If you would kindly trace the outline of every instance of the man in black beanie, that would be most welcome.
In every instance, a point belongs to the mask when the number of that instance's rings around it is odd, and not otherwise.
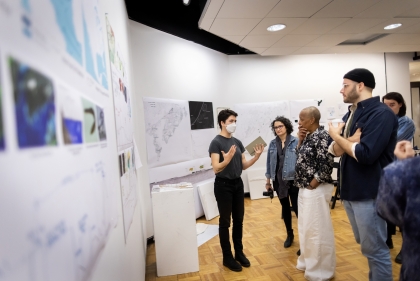
[[[342,156],[340,164],[340,178],[341,198],[353,230],[356,241],[360,244],[362,254],[367,257],[369,266],[369,281],[393,281],[390,253],[386,244],[387,232],[386,222],[376,212],[375,205],[382,169],[393,161],[393,153],[397,139],[398,121],[393,112],[384,104],[380,102],[379,96],[372,97],[372,91],[375,87],[375,77],[368,69],[357,68],[344,75],[343,86],[340,92],[345,103],[352,103],[347,114],[343,118],[343,122],[336,128],[329,122],[329,133],[333,141],[329,148],[329,152],[336,156]]]

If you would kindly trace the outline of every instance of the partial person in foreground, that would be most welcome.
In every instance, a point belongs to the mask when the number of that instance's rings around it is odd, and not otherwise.
[[[294,185],[294,181],[296,158],[296,147],[298,142],[297,138],[291,135],[293,131],[293,126],[290,120],[282,116],[278,116],[271,122],[271,128],[276,138],[270,142],[267,155],[266,170],[266,187],[267,191],[272,190],[276,191],[278,197],[282,208],[282,218],[283,218],[287,233],[287,237],[284,243],[284,247],[289,248],[292,244],[294,240],[294,235],[292,225],[292,214],[290,204],[292,205],[293,210],[298,218],[297,200],[299,189]]]
[[[237,113],[231,110],[227,109],[221,111],[218,116],[218,122],[221,132],[212,141],[209,148],[209,152],[213,169],[216,176],[214,184],[214,192],[216,199],[220,216],[219,221],[219,237],[223,255],[223,265],[234,271],[242,271],[242,266],[249,267],[250,263],[244,254],[242,241],[243,231],[244,207],[244,188],[241,176],[242,171],[253,165],[259,158],[264,149],[262,144],[255,147],[255,156],[247,161],[244,154],[245,149],[241,141],[232,136],[236,128],[236,121]],[[233,256],[229,236],[229,231],[231,216],[233,221],[232,233],[232,237],[235,253],[235,259]]]
[[[413,139],[415,131],[415,126],[413,120],[406,116],[406,105],[403,96],[399,93],[395,92],[391,92],[382,97],[382,102],[388,106],[394,113],[398,119],[398,126],[397,141],[408,140],[410,143]],[[386,243],[391,250],[393,247],[392,235],[396,235],[396,225],[388,221],[387,224],[387,239]],[[395,258],[395,262],[402,264],[401,250]]]
[[[372,98],[372,92],[375,87],[375,77],[368,69],[359,68],[350,71],[344,75],[342,88],[340,92],[345,103],[352,103],[347,114],[342,118],[345,123],[341,123],[336,128],[329,122],[329,133],[333,140],[328,151],[335,156],[341,156],[340,167],[340,175],[341,197],[357,243],[361,244],[361,252],[368,259],[370,281],[392,281],[392,267],[389,249],[386,244],[387,228],[385,220],[378,216],[375,207],[381,173],[382,169],[393,161],[393,153],[396,143],[398,123],[394,113],[384,104],[380,100],[378,96]]]
[[[402,161],[396,161],[385,168],[380,182],[376,208],[380,216],[403,229],[403,244],[401,252],[403,262],[400,273],[400,281],[407,281],[420,280],[419,271],[420,273],[420,173],[420,157],[414,157],[414,151],[409,141],[399,141],[395,149],[395,156]]]
[[[295,185],[299,187],[298,204],[299,215],[298,220],[298,228],[300,247],[300,255],[298,259],[296,268],[305,272],[305,279],[312,281],[320,281],[329,280],[334,277],[336,261],[334,235],[329,206],[333,188],[331,175],[333,167],[333,157],[328,151],[330,140],[328,133],[319,123],[321,116],[319,110],[315,107],[309,107],[302,110],[299,115],[299,125],[296,168],[295,175]]]

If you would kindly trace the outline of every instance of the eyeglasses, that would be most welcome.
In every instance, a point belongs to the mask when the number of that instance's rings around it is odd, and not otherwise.
[[[281,125],[273,127],[275,131],[276,130],[281,129],[285,126],[284,125]]]

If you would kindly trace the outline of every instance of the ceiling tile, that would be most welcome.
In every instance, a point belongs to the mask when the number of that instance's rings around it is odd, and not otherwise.
[[[250,47],[266,48],[270,47],[282,37],[284,35],[275,35],[277,36],[271,35],[248,35],[240,42],[240,46],[247,48]]]
[[[273,48],[278,47],[302,47],[306,45],[320,36],[321,35],[310,34],[312,35],[303,35],[299,34],[299,35],[292,34],[288,34],[283,37],[272,46]]]
[[[292,34],[324,34],[345,22],[346,21],[350,19],[348,18],[310,18],[293,31]]]
[[[282,0],[276,5],[266,17],[291,17],[289,18],[298,17],[310,17],[320,10],[329,3],[333,0]]]
[[[329,48],[338,44],[346,40],[352,36],[354,34],[326,34],[319,37],[306,45],[306,46],[315,47],[327,47]]]
[[[406,11],[402,13],[397,15],[396,17],[400,18],[401,17],[406,17],[411,18],[420,17],[420,3],[417,7],[411,8],[411,9]]]
[[[227,35],[247,35],[260,21],[260,19],[220,19],[216,18],[211,26],[210,31],[216,35],[220,36]]]
[[[214,20],[214,18],[210,18],[204,17],[206,18],[202,18],[199,23],[199,27],[204,30],[209,31]]]
[[[409,38],[405,40],[403,40],[397,43],[397,44],[410,45],[419,45],[420,43],[420,34],[409,34]]]
[[[250,33],[250,35],[263,35],[282,34],[284,35],[290,33],[302,24],[308,19],[306,18],[264,18]],[[285,24],[286,28],[282,30],[275,32],[271,32],[267,30],[268,27],[275,24]]]
[[[349,20],[338,26],[329,32],[334,34],[337,33],[362,33],[371,28],[387,20],[388,19],[382,19],[374,18],[370,19],[360,18],[354,18]]]
[[[397,18],[393,19],[390,19],[383,22],[365,31],[365,33],[401,33],[402,30],[407,28],[413,25],[420,23],[420,18],[401,18],[395,19]],[[395,24],[393,23],[400,23],[403,25],[402,26],[396,29],[390,30],[385,30],[384,27],[391,24]]]
[[[313,17],[328,18],[351,17],[353,17],[377,3],[382,0],[340,0],[338,1],[333,1],[316,13]]]
[[[293,51],[293,55],[310,54],[319,54],[323,52],[329,48],[330,47],[302,47],[300,48],[294,52]]]
[[[288,55],[292,53],[296,50],[300,48],[301,47],[283,47],[281,48],[270,48],[263,52],[262,55],[263,56],[284,55]]]
[[[375,46],[363,45],[364,46],[360,46],[360,48],[358,48],[349,52],[350,53],[382,53],[384,52],[383,47],[379,46]]]
[[[358,45],[347,45],[349,46],[341,45],[337,45],[339,46],[335,46],[331,48],[330,48],[323,52],[325,54],[345,53],[348,53],[355,50],[360,48],[362,46]]]
[[[411,35],[409,34],[389,34],[389,35],[374,41],[366,45],[367,46],[371,47],[372,45],[373,47],[380,46],[386,46],[398,44],[401,42],[405,41],[410,39]]]
[[[416,34],[420,34],[420,22],[419,24],[415,24],[407,27],[400,30],[397,29],[396,33],[407,33]]]
[[[419,4],[418,0],[406,0],[402,1],[390,0],[382,0],[382,1],[372,6],[355,17],[360,18],[391,18],[406,12],[414,8]]]
[[[259,1],[251,0],[225,0],[216,18],[229,18],[227,19],[236,18],[264,18],[273,8],[280,0],[257,0]]]
[[[388,46],[385,48],[385,52],[413,52],[420,51],[420,44],[416,45],[396,45]]]
[[[243,40],[244,37],[245,39],[245,35],[236,36],[230,35],[223,35],[225,36],[220,36],[223,38],[233,43],[238,44]]]
[[[203,15],[204,13],[204,17],[215,18],[216,18],[217,15],[224,2],[224,0],[209,0],[208,2],[207,0],[206,6],[202,14]]]
[[[266,48],[246,48],[249,50],[255,52],[253,53],[261,54],[266,50],[268,49]]]

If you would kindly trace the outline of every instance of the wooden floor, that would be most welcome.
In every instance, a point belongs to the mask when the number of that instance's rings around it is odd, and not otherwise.
[[[245,203],[244,236],[243,235],[244,252],[251,262],[251,267],[243,268],[243,272],[233,272],[222,265],[222,255],[218,235],[198,248],[199,256],[199,272],[162,277],[157,277],[155,251],[154,244],[150,244],[147,249],[146,272],[146,280],[251,280],[255,281],[270,280],[279,280],[296,281],[305,280],[304,273],[295,268],[297,257],[296,253],[299,248],[297,229],[297,219],[293,215],[293,226],[295,233],[295,241],[290,248],[285,249],[283,245],[286,235],[285,227],[280,215],[281,207],[277,197],[270,204],[270,199],[251,200],[247,197]],[[353,234],[343,206],[341,202],[337,202],[335,209],[331,210],[331,214],[335,235],[337,266],[334,281],[351,280],[357,281],[368,280],[368,269],[367,260],[361,254],[359,245],[355,242]],[[397,231],[397,235],[393,236],[394,244],[394,249],[390,250],[392,259],[394,280],[399,280],[400,265],[395,263],[394,259],[401,247],[401,233]],[[208,222],[202,217],[196,221],[211,224],[218,224],[218,217]]]

